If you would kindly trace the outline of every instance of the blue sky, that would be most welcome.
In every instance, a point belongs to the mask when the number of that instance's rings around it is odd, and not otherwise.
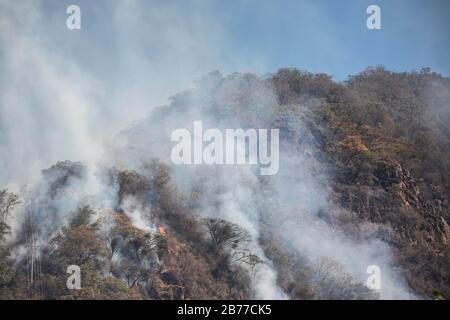
[[[175,60],[184,61],[183,54],[190,49],[182,40],[178,48],[171,43],[168,47],[164,39],[155,39],[152,33],[162,33],[159,29],[176,28],[186,31],[191,46],[205,49],[205,42],[209,41],[208,47],[215,46],[221,51],[206,59],[200,52],[198,59],[204,61],[203,66],[228,72],[237,71],[272,72],[281,67],[295,67],[314,72],[323,72],[331,74],[338,80],[345,80],[347,75],[357,73],[369,66],[381,64],[392,70],[407,71],[427,66],[446,75],[450,74],[449,54],[450,50],[450,2],[445,0],[343,0],[265,0],[191,1],[163,1],[69,1],[43,1],[44,12],[56,14],[72,3],[79,4],[83,14],[83,29],[80,40],[94,42],[91,47],[96,48],[105,60],[91,53],[80,54],[98,67],[109,68],[102,62],[121,57],[113,52],[122,44],[116,41],[121,29],[129,29],[132,36],[141,37],[139,41],[148,58],[157,63],[159,58],[157,53],[163,54],[170,49]],[[366,7],[371,4],[380,5],[382,15],[382,30],[367,30],[366,25]],[[119,5],[137,10],[129,25],[110,20]],[[179,49],[180,60],[174,56]],[[99,47],[99,40],[104,47]],[[102,52],[107,47],[108,53]]]
[[[347,75],[359,72],[368,66],[381,64],[392,70],[404,71],[429,66],[433,69],[448,75],[450,71],[450,1],[396,0],[384,1],[346,0],[342,1],[328,0],[314,1],[242,1],[247,5],[241,5],[239,10],[233,10],[232,4],[227,11],[225,4],[221,9],[229,13],[227,24],[231,31],[236,42],[241,44],[247,52],[262,52],[267,62],[268,69],[272,71],[284,66],[296,67],[315,72],[324,72],[332,74],[338,79],[344,79]],[[382,30],[367,30],[366,25],[366,8],[371,4],[378,4],[381,9]],[[230,1],[235,4],[240,1]]]
[[[269,0],[191,1],[94,1],[76,0],[56,1],[42,1],[42,13],[55,18],[70,4],[78,4],[82,10],[82,31],[77,39],[73,33],[66,40],[79,47],[89,46],[93,52],[83,52],[74,58],[81,59],[92,68],[102,68],[108,70],[120,60],[120,46],[129,45],[117,40],[123,30],[128,30],[130,36],[137,38],[144,56],[156,64],[168,50],[176,61],[189,63],[202,74],[208,69],[229,72],[237,71],[262,73],[273,72],[282,67],[295,67],[314,72],[323,72],[333,75],[336,80],[344,80],[348,75],[357,73],[369,66],[381,64],[394,71],[408,71],[426,66],[446,75],[450,74],[449,54],[450,50],[450,2],[446,0],[340,0]],[[366,25],[366,7],[371,4],[379,5],[381,9],[382,30],[367,30]],[[163,35],[171,36],[182,30],[178,47],[172,40],[163,39]],[[116,19],[120,10],[128,11],[129,17],[120,23]],[[191,61],[184,58],[186,51],[194,51],[198,45],[198,59],[190,52]],[[204,56],[211,47],[213,51],[209,57]],[[171,34],[166,33],[167,29],[174,29]],[[201,61],[199,68],[193,66]],[[61,46],[68,45],[61,40]],[[154,37],[157,32],[161,37]]]

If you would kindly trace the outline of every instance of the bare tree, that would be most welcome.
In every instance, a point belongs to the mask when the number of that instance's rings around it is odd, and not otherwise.
[[[256,266],[260,264],[263,264],[264,262],[260,257],[247,251],[240,251],[237,256],[234,260],[236,262],[247,264],[249,266],[251,271],[254,271]]]
[[[239,244],[248,243],[251,239],[250,235],[248,231],[235,224],[229,222],[222,219],[216,218],[206,218],[203,222],[210,236],[214,246],[218,249],[226,249],[224,248],[236,249]]]
[[[19,199],[18,201],[18,196],[12,193],[9,193],[6,189],[4,190],[0,190],[0,240],[2,240],[5,235],[10,232],[10,228],[7,223],[7,221],[8,215],[11,209],[16,205],[20,203]]]
[[[343,265],[332,259],[325,257],[321,257],[312,263],[315,271],[313,278],[314,290],[317,298],[320,299],[343,300],[366,299],[379,299],[378,293],[368,289],[364,284],[355,280],[351,274],[346,271]]]
[[[20,203],[19,199],[18,201],[18,196],[14,194],[9,192],[5,189],[6,190],[0,190],[0,221],[4,223],[6,223],[7,217],[10,210],[16,205]]]

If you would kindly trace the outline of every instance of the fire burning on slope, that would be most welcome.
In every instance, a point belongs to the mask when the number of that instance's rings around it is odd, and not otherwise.
[[[164,226],[161,224],[160,223],[158,227],[159,231],[159,234],[163,237],[167,236],[166,235],[166,232]]]

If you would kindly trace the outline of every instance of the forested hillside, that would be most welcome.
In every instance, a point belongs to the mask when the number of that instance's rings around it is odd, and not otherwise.
[[[395,73],[379,67],[367,69],[343,82],[334,82],[330,76],[286,68],[265,77],[248,74],[223,75],[214,72],[197,81],[194,87],[170,98],[170,104],[154,108],[148,118],[121,132],[110,152],[100,164],[87,164],[65,159],[42,171],[39,182],[20,190],[5,190],[0,193],[0,299],[239,299],[258,298],[309,299],[450,298],[449,196],[450,192],[450,80],[425,68],[418,72]],[[197,118],[216,128],[278,128],[280,132],[280,174],[260,177],[253,168],[223,168],[219,166],[189,168],[170,164],[170,130],[187,125]],[[366,267],[371,264],[381,265],[384,287],[378,292],[365,287]],[[68,265],[77,265],[81,268],[82,289],[70,291],[66,285]]]

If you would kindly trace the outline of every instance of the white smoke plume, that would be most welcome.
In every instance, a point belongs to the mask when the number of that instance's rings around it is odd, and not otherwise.
[[[201,90],[192,95],[175,96],[170,100],[171,106],[158,109],[147,119],[152,106],[165,103],[168,96],[191,86],[191,81],[211,70],[240,70],[244,65],[260,63],[247,61],[231,61],[224,48],[228,33],[210,19],[205,21],[202,13],[208,5],[198,4],[198,10],[187,11],[160,3],[151,8],[145,1],[109,2],[102,21],[119,25],[113,39],[104,39],[107,51],[100,44],[90,47],[97,32],[74,35],[65,30],[65,6],[54,7],[43,1],[0,1],[0,40],[2,44],[0,90],[0,184],[17,191],[24,184],[30,185],[41,228],[51,234],[70,219],[70,213],[83,204],[89,204],[96,208],[113,208],[117,206],[117,187],[106,182],[101,167],[138,168],[146,161],[156,158],[170,165],[170,133],[177,128],[192,128],[193,120],[202,120],[205,126],[218,129],[247,127],[268,128],[281,109],[269,87],[261,86],[252,87],[253,81],[244,82],[233,76],[212,95],[217,83],[223,81],[220,75],[214,74],[200,84]],[[268,179],[268,188],[263,184],[255,166],[234,167],[206,166],[201,167],[173,166],[173,181],[184,195],[201,186],[202,198],[196,213],[199,217],[219,217],[235,223],[249,231],[252,237],[250,249],[267,262],[256,271],[253,286],[255,298],[283,299],[288,297],[277,285],[277,274],[259,243],[261,221],[269,221],[290,247],[313,260],[324,256],[340,262],[358,281],[365,282],[367,265],[377,264],[383,271],[381,298],[412,298],[408,290],[390,263],[389,248],[379,241],[355,242],[317,216],[321,210],[338,212],[329,198],[326,170],[314,157],[315,142],[302,120],[284,112],[293,137],[280,150],[280,173]],[[40,171],[62,160],[81,161],[86,167],[87,173],[68,182],[66,192],[56,195],[49,204],[47,200],[48,189],[39,184]],[[150,232],[153,227],[146,219],[148,212],[132,199],[125,199],[122,209],[130,216],[134,225]],[[246,110],[234,110],[232,105],[219,105],[222,98],[229,103],[234,94],[237,100],[242,91],[248,92]],[[151,34],[139,29],[143,20],[154,21]],[[153,43],[159,44],[149,57],[145,48]],[[72,54],[73,50],[87,52],[80,57]],[[106,6],[104,2],[93,6],[98,10]],[[103,14],[94,10],[93,18],[98,18]],[[97,28],[88,21],[86,27]],[[97,65],[90,61],[104,60]],[[172,25],[172,21],[180,21],[179,25]],[[238,113],[246,118],[235,118]],[[143,12],[152,15],[150,20]],[[114,66],[115,72],[107,71]]]

